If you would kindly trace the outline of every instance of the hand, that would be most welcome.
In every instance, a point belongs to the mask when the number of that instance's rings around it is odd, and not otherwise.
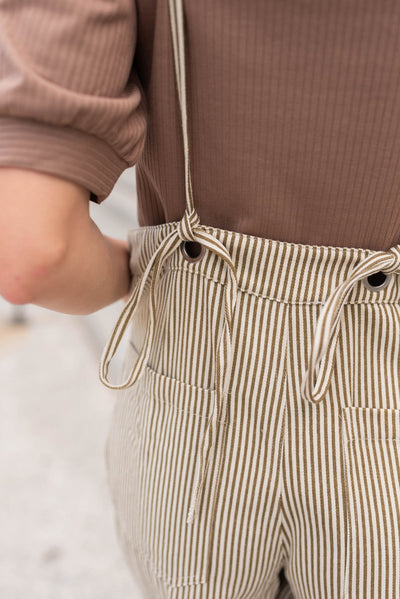
[[[130,271],[129,263],[130,257],[130,248],[128,240],[124,239],[125,240],[119,239],[115,239],[105,235],[106,240],[111,246],[120,248],[126,255],[126,271],[127,269],[129,279],[128,286],[129,291],[124,295],[120,297],[126,305],[131,293],[132,281],[132,274]]]
[[[0,294],[11,303],[20,304],[32,303],[41,307],[69,314],[82,315],[94,312],[118,300],[130,292],[129,243],[125,240],[120,240],[105,236],[90,217],[89,208],[89,189],[52,175],[26,169],[2,167],[0,173]]]

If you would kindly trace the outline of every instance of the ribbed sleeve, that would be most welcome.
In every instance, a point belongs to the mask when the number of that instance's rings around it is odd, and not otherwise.
[[[101,202],[108,196],[122,171],[136,163],[142,151],[146,134],[147,118],[141,85],[133,66],[137,29],[135,2],[131,0],[115,0],[108,2],[97,0],[20,0],[0,0],[0,166],[14,166],[34,169],[62,177],[87,187],[92,193],[91,199]]]

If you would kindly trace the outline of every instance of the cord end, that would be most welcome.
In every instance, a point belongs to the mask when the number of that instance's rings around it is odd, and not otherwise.
[[[189,510],[188,516],[186,522],[188,524],[194,523],[193,522],[196,516],[196,512],[194,506],[191,506]]]

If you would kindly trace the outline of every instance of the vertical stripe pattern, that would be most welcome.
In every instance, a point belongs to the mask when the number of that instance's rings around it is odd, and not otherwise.
[[[227,393],[227,416],[217,429],[214,460],[210,464],[201,496],[199,516],[191,525],[186,522],[196,470],[196,457],[215,398],[216,354],[224,323],[224,287],[228,274],[222,258],[207,248],[198,261],[190,262],[180,250],[165,258],[155,291],[156,321],[152,346],[143,376],[130,387],[116,391],[116,404],[107,444],[108,475],[114,503],[119,539],[144,599],[159,597],[179,599],[261,598],[332,599],[398,598],[400,594],[400,371],[398,338],[400,330],[400,278],[393,274],[388,285],[377,292],[367,288],[363,280],[355,281],[343,303],[330,384],[323,401],[315,405],[301,397],[301,385],[310,357],[317,323],[328,298],[373,251],[359,248],[302,245],[266,239],[201,225],[199,230],[213,235],[230,253],[237,275],[238,293],[232,325],[232,364]],[[139,280],[156,248],[176,228],[177,222],[130,230],[131,266],[134,281]],[[148,284],[129,328],[130,345],[124,361],[124,375],[136,360],[144,338],[149,313]]]

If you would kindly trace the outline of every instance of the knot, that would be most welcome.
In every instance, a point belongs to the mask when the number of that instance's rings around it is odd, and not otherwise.
[[[193,231],[200,223],[200,219],[198,214],[194,208],[189,212],[186,208],[182,218],[178,226],[177,230],[179,237],[182,241],[194,241],[195,237]]]
[[[393,263],[383,269],[383,272],[387,273],[391,273],[400,272],[400,245],[396,245],[389,249],[387,253],[388,257],[390,257]]]

